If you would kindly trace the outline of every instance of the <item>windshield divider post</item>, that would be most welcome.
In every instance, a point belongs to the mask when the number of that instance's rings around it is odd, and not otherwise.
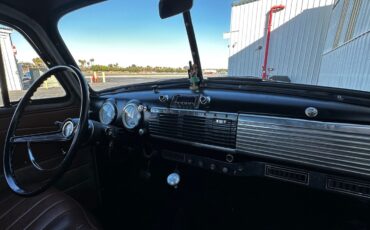
[[[203,73],[198,49],[194,28],[191,17],[190,11],[187,11],[183,13],[183,17],[187,33],[191,50],[194,64],[196,64],[198,69],[198,76],[201,82],[203,81]]]

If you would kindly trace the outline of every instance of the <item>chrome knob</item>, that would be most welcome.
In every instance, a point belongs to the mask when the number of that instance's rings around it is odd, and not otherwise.
[[[314,107],[309,107],[305,109],[305,113],[307,117],[312,118],[316,117],[318,114],[318,109]]]
[[[202,105],[206,105],[206,104],[210,103],[211,100],[209,96],[201,96],[199,100]]]
[[[231,163],[234,161],[234,156],[231,154],[227,154],[226,157],[226,162]]]
[[[146,129],[142,128],[141,129],[140,128],[138,132],[140,136],[144,136],[142,135],[146,134],[147,130],[146,132]]]
[[[180,175],[178,173],[174,172],[175,173],[170,173],[172,174],[168,175],[167,180],[167,184],[175,188],[177,188],[178,185],[180,181]]]
[[[159,101],[163,103],[167,102],[169,100],[169,96],[167,95],[160,95],[159,97]]]
[[[137,108],[137,109],[139,112],[143,112],[144,110],[144,106],[143,105],[139,105]]]

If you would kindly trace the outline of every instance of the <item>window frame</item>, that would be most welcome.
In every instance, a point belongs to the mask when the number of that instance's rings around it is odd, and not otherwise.
[[[61,80],[64,74],[60,73],[55,75],[55,79],[56,78],[66,94],[64,96],[47,98],[43,98],[30,100],[31,105],[38,105],[56,103],[61,103],[69,101],[73,97],[69,89],[68,91],[68,85],[65,81]],[[9,91],[7,87],[7,83],[5,75],[5,71],[3,59],[1,51],[0,52],[0,56],[1,54],[0,61],[0,86],[1,92],[0,96],[3,102],[3,105],[0,105],[0,108],[10,108],[18,104],[20,100],[11,101]],[[0,24],[9,27],[14,30],[21,34],[25,41],[29,43],[29,45],[33,48],[36,53],[43,61],[48,68],[52,67],[52,64],[45,59],[41,53],[39,48],[35,44],[30,37],[30,36],[16,26],[10,23],[0,19]]]

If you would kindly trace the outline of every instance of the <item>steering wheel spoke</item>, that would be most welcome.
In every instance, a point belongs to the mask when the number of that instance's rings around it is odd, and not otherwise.
[[[66,142],[72,140],[73,136],[73,133],[72,135],[68,137],[64,136],[62,132],[58,131],[56,132],[52,132],[44,133],[29,135],[15,136],[10,139],[10,142],[14,144],[25,143],[38,143],[57,142]]]
[[[47,169],[44,168],[39,165],[31,149],[31,145],[30,142],[27,142],[27,148],[28,156],[30,161],[34,167],[35,168],[40,171],[45,172],[50,172],[55,170],[59,167],[58,166],[53,168]]]

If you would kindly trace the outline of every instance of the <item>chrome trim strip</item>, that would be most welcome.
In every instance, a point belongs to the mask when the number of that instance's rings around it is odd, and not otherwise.
[[[152,107],[149,112],[156,114],[160,113],[169,114],[175,114],[188,115],[200,117],[215,118],[220,118],[224,119],[226,118],[232,120],[237,120],[239,114],[235,113],[218,112],[212,111],[199,110],[181,109],[174,108],[156,107]]]
[[[196,147],[200,147],[222,151],[230,153],[235,153],[236,151],[235,149],[222,147],[213,145],[205,144],[197,142],[188,141],[175,138],[166,137],[157,135],[151,135],[152,138],[160,139],[169,141],[179,143],[188,145]]]
[[[272,158],[314,166],[318,166],[343,171],[366,175],[370,175],[370,126],[362,125],[312,121],[307,120],[265,116],[249,115],[244,114],[239,116],[237,132],[237,140],[236,147],[237,151],[248,155]]]

